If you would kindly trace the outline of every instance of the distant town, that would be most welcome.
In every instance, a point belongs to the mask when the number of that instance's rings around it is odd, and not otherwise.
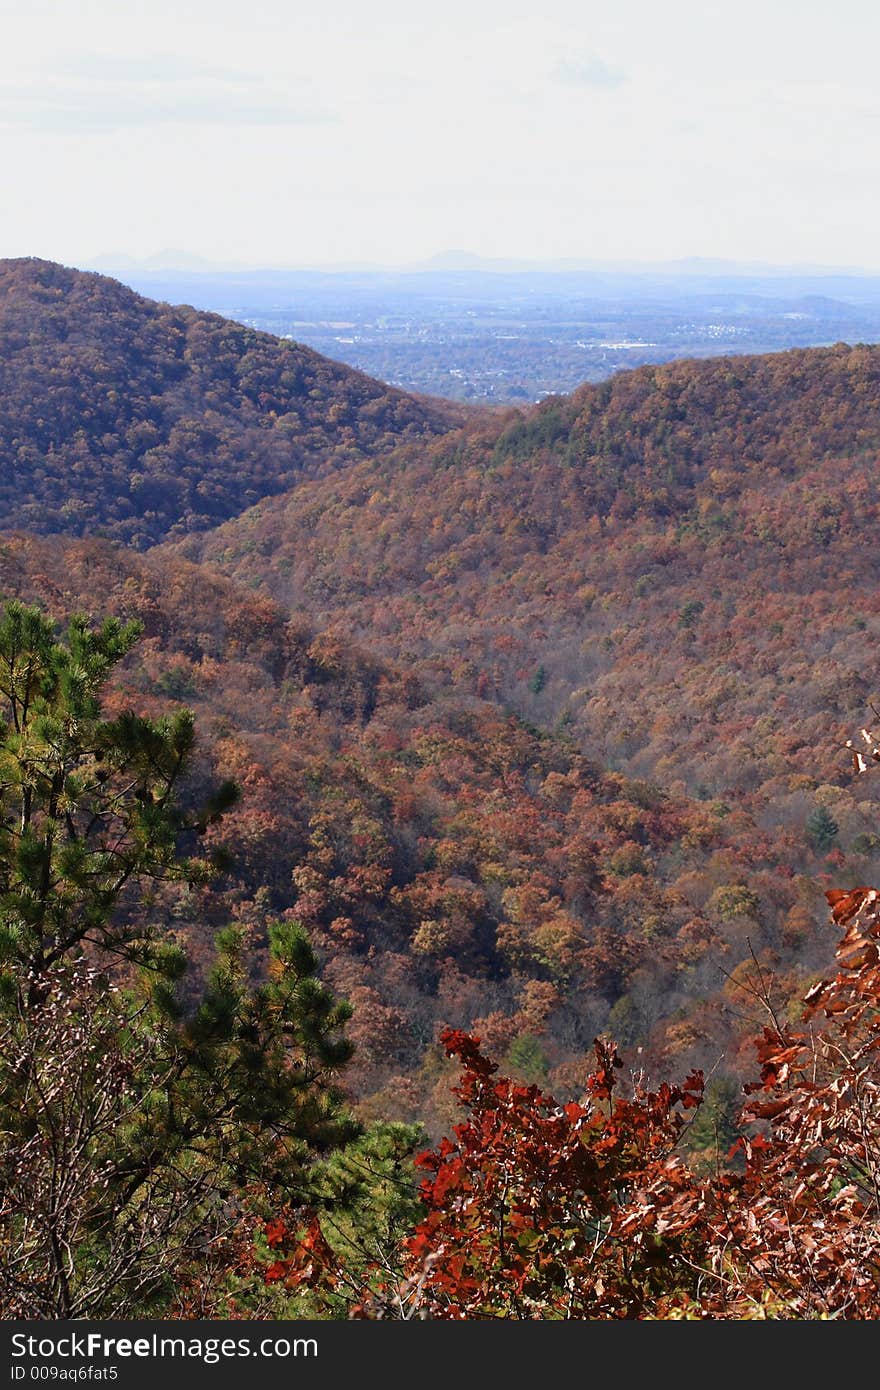
[[[880,342],[880,276],[844,272],[757,271],[733,267],[722,271],[672,268],[658,271],[430,269],[418,272],[354,271],[112,271],[142,294],[217,312],[252,327],[295,340],[404,389],[473,402],[523,405],[646,363],[733,353],[758,353],[834,343]]]

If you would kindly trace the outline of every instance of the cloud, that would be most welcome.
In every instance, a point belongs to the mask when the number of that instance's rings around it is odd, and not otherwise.
[[[314,95],[303,86],[286,87],[246,72],[223,69],[208,70],[189,59],[146,55],[112,61],[89,56],[71,61],[48,79],[19,81],[17,86],[6,85],[0,97],[0,127],[55,133],[101,134],[160,125],[198,124],[217,126],[282,126],[323,124],[336,118],[314,104]]]
[[[588,53],[576,57],[560,61],[553,73],[556,80],[567,85],[609,90],[619,87],[627,81],[626,74],[620,69],[608,64],[602,57],[595,53]]]
[[[23,128],[38,132],[96,134],[157,125],[200,124],[219,126],[271,126],[321,124],[336,119],[328,113],[299,107],[283,97],[263,96],[249,88],[204,92],[170,90],[164,84],[151,90],[76,91],[58,92],[40,97],[16,97],[14,93],[0,100],[0,126]]]

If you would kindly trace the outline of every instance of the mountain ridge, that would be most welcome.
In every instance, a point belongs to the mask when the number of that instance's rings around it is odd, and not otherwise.
[[[142,549],[172,534],[206,528],[311,475],[388,448],[403,439],[442,433],[465,417],[449,403],[410,396],[307,349],[210,314],[145,299],[111,278],[31,258],[0,263],[0,530],[18,526],[40,533],[88,534],[98,530]]]
[[[477,1029],[500,1054],[525,1049],[563,1094],[582,1071],[590,1039],[605,1026],[645,1048],[645,1059],[711,1066],[723,1051],[738,1070],[723,971],[732,978],[752,950],[795,991],[827,955],[821,875],[862,883],[880,864],[874,788],[849,786],[844,745],[874,692],[873,638],[880,629],[880,558],[872,541],[880,514],[880,349],[838,347],[643,368],[521,413],[471,415],[459,428],[408,411],[371,439],[347,396],[319,391],[295,483],[219,526],[137,552],[115,540],[19,535],[0,544],[3,588],[58,615],[83,607],[145,622],[146,637],[113,698],[157,714],[171,702],[195,707],[208,771],[240,781],[244,798],[233,827],[238,864],[223,900],[164,902],[157,908],[198,943],[228,908],[261,939],[268,913],[292,914],[310,930],[332,985],[352,1000],[360,1052],[352,1083],[367,1116],[427,1117],[440,1128],[447,1086],[435,1039],[442,1024]],[[261,338],[224,321],[156,307],[160,349],[175,328],[188,391],[214,390],[213,412],[248,410],[250,444],[285,417],[258,395],[272,385]],[[130,320],[106,312],[126,291],[79,279],[76,324],[52,268],[44,275],[41,332],[55,356],[81,343],[95,356],[94,313],[106,355],[118,335],[130,360]],[[101,438],[73,369],[59,400],[71,425]],[[145,328],[139,386],[167,362]],[[197,431],[190,460],[201,480],[209,453]],[[222,335],[255,347],[245,369]]]
[[[426,447],[403,449],[247,513],[181,549],[330,626],[371,642],[373,649],[449,684],[501,701],[527,719],[546,725],[561,719],[583,747],[632,775],[679,779],[692,791],[748,792],[784,769],[809,777],[812,738],[831,723],[843,738],[848,719],[861,717],[874,688],[870,652],[857,634],[876,630],[880,566],[871,532],[880,517],[880,348],[840,345],[751,358],[729,358],[642,368],[489,425],[481,420]],[[823,742],[815,758],[826,782],[841,776],[838,751]],[[738,732],[720,746],[718,731],[727,721]],[[805,732],[794,750],[785,719]]]

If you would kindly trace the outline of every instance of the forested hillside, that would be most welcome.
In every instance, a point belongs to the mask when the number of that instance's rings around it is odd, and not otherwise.
[[[145,623],[145,635],[124,667],[110,711],[130,705],[151,717],[182,704],[196,712],[199,751],[192,799],[213,780],[235,778],[243,800],[216,832],[233,854],[233,868],[218,889],[156,897],[150,911],[187,938],[196,960],[206,966],[212,933],[232,913],[251,929],[258,959],[268,918],[281,913],[304,924],[320,953],[326,980],[355,1007],[350,1033],[358,1048],[346,1078],[367,1116],[426,1121],[435,1132],[450,1119],[449,1074],[438,1039],[443,1027],[475,1029],[522,1077],[551,1078],[558,1091],[578,1092],[596,1032],[608,1026],[656,1066],[670,1061],[711,1066],[726,1052],[722,1076],[736,1076],[739,1032],[736,973],[753,949],[794,990],[831,958],[820,883],[832,844],[811,837],[802,820],[770,826],[763,804],[748,808],[611,772],[564,734],[541,732],[487,700],[450,690],[288,614],[272,600],[168,554],[139,556],[109,543],[23,538],[6,542],[0,554],[1,589],[60,615],[82,608]],[[851,873],[864,872],[867,849],[853,849],[854,834],[873,824],[868,803],[852,803],[842,836]],[[834,788],[835,816],[848,792]],[[813,807],[812,795],[801,789],[799,806]]]
[[[145,300],[112,279],[33,259],[0,261],[0,528],[83,535],[98,531],[141,548],[165,537],[214,526],[265,497],[291,488],[298,480],[383,452],[401,440],[440,433],[463,418],[458,407],[408,396],[301,346],[247,329],[214,315]]]
[[[815,786],[841,780],[840,744],[877,689],[872,635],[878,626],[878,450],[880,446],[880,348],[839,348],[647,368],[551,402],[494,430],[476,425],[425,448],[411,449],[308,486],[183,547],[235,576],[261,585],[282,600],[455,688],[501,704],[548,728],[560,725],[586,753],[622,770],[704,797],[751,792],[766,805],[767,825],[795,827],[809,815]]]
[[[0,615],[4,690],[0,935],[4,1086],[26,1102],[0,1164],[0,1219],[15,1260],[0,1270],[8,1306],[53,1317],[148,1306],[113,1283],[132,1238],[146,1263],[154,1309],[387,1316],[413,1298],[433,1316],[754,1316],[875,1308],[862,1268],[866,1211],[851,1131],[827,1149],[820,1191],[799,1181],[806,1156],[816,1166],[814,1122],[874,1135],[871,1110],[837,1107],[865,1078],[855,1033],[875,1026],[877,899],[861,886],[880,870],[876,779],[853,777],[851,739],[875,696],[880,349],[849,348],[643,369],[524,414],[471,419],[395,394],[301,350],[190,311],[148,304],[111,283],[27,261],[13,266],[4,428],[20,462],[5,477],[10,529],[0,540],[0,595],[16,601]],[[63,1095],[71,1066],[104,1128],[89,1153],[96,1193],[111,1160],[116,1207],[97,1238],[91,1198],[75,1204],[78,1294],[57,1274],[54,1172],[40,1138],[55,1112],[26,1108],[33,1069]],[[841,1028],[816,1071],[816,1035],[791,1032],[804,991]],[[739,1093],[762,1019],[760,1095],[742,1120]],[[424,1125],[439,1147],[423,1155],[420,1205],[408,1160],[419,1133],[399,1123]],[[846,933],[837,982],[815,983],[834,958],[825,893]],[[38,1174],[39,1242],[28,1244],[25,1162]],[[742,1127],[768,1120],[775,1138],[726,1157]],[[219,1252],[206,1265],[198,1223],[207,1191]],[[596,1035],[617,1038],[639,1078],[623,1094],[616,1052]],[[822,1226],[822,1278],[805,1294],[802,1274]],[[754,1242],[769,1250],[779,1281],[767,1299]],[[785,1220],[797,1227],[797,1250],[774,1236]],[[111,537],[35,533],[94,530],[103,517]],[[531,1174],[554,1172],[533,1202]]]

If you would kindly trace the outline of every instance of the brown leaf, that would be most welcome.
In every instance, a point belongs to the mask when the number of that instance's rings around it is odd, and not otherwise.
[[[845,925],[855,917],[868,899],[875,901],[877,897],[877,890],[867,887],[859,887],[851,890],[827,890],[825,895],[831,909],[833,919],[839,925]]]

